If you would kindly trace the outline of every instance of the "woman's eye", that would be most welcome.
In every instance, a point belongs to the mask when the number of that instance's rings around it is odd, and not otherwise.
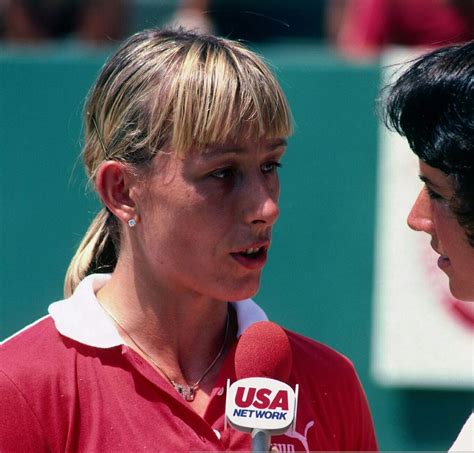
[[[263,164],[261,168],[263,173],[271,173],[276,172],[280,167],[281,169],[282,165],[280,162],[275,161],[271,161],[264,164]]]
[[[235,171],[232,167],[227,167],[225,168],[217,169],[210,174],[211,177],[218,179],[225,179],[234,175]]]
[[[444,198],[439,194],[428,187],[426,187],[427,192],[430,199],[436,200],[440,200]]]

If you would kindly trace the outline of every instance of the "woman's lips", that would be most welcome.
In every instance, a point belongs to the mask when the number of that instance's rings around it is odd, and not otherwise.
[[[261,269],[265,265],[267,258],[267,247],[261,246],[263,247],[255,248],[251,250],[257,250],[256,252],[250,253],[241,252],[231,253],[231,256],[240,264],[244,267],[251,270]]]
[[[451,264],[451,263],[448,257],[443,255],[440,255],[437,262],[438,266],[440,269],[444,270],[450,266]]]

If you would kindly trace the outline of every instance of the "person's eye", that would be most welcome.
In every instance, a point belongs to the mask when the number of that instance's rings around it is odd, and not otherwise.
[[[278,169],[282,167],[282,165],[280,162],[276,161],[271,161],[262,165],[261,169],[263,173],[273,173],[277,171]]]
[[[216,179],[223,180],[228,178],[234,175],[236,173],[235,172],[234,168],[230,167],[223,167],[225,168],[221,168],[214,170],[211,174],[210,172],[210,176]]]
[[[444,198],[439,194],[431,189],[432,188],[426,187],[427,192],[430,199],[435,200],[443,200]]]

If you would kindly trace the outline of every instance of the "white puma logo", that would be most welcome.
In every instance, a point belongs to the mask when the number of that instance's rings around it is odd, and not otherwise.
[[[310,420],[306,425],[304,430],[304,434],[301,434],[296,431],[290,431],[285,434],[285,436],[299,440],[303,446],[305,450],[305,452],[309,453],[310,451],[308,443],[307,436],[308,430],[315,424],[314,420]],[[295,450],[293,445],[287,444],[274,444],[278,449],[279,452],[294,452]]]

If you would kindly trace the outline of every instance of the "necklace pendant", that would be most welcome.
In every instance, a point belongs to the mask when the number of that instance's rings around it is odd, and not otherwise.
[[[173,382],[173,385],[178,392],[186,401],[190,402],[194,401],[195,397],[196,389],[194,386],[190,386],[178,384]]]

